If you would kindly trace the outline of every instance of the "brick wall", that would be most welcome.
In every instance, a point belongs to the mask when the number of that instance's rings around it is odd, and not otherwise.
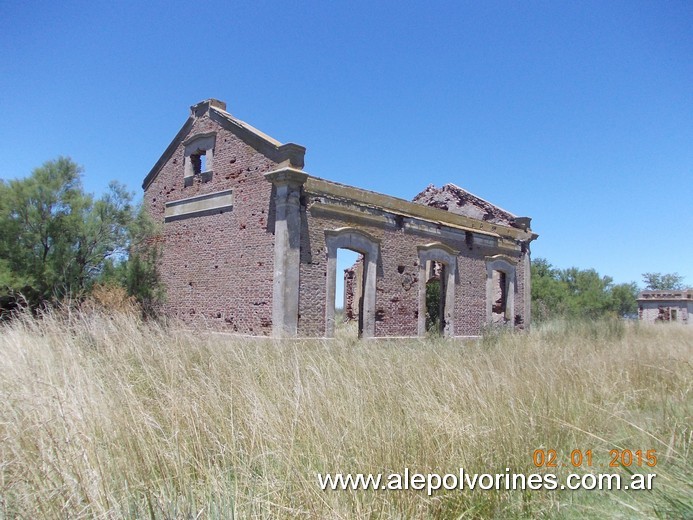
[[[689,324],[690,318],[690,312],[689,307],[693,307],[693,304],[685,301],[647,301],[643,302],[639,302],[639,318],[643,321],[651,323],[663,322],[668,322],[672,321],[672,310],[676,311],[676,317],[675,321],[684,324]]]
[[[216,329],[255,335],[269,335],[272,331],[272,293],[274,273],[274,210],[272,185],[263,175],[278,168],[278,164],[240,138],[238,134],[199,110],[184,128],[187,134],[177,137],[178,147],[166,152],[146,187],[144,201],[155,221],[162,225],[157,241],[162,245],[159,269],[166,291],[165,312],[192,324],[205,324]],[[486,322],[486,257],[502,253],[516,260],[515,298],[515,313],[524,321],[525,272],[521,253],[490,247],[488,240],[472,244],[471,235],[440,234],[402,226],[402,217],[382,214],[380,224],[370,224],[344,214],[337,216],[311,211],[311,206],[322,198],[304,192],[301,198],[301,237],[298,335],[303,336],[323,336],[325,332],[327,273],[327,254],[325,231],[351,226],[366,232],[380,243],[380,253],[377,268],[375,312],[375,336],[416,336],[418,331],[419,285],[419,246],[439,241],[458,251],[455,298],[454,335],[471,336],[480,334]],[[233,190],[233,206],[230,211],[164,222],[165,203],[229,189]],[[186,138],[215,133],[212,175],[196,175],[188,185],[184,182]]]
[[[470,249],[465,240],[438,239],[427,234],[420,234],[390,227],[370,226],[358,221],[350,222],[340,218],[315,217],[308,209],[305,213],[307,222],[302,230],[302,247],[310,250],[311,262],[304,262],[308,255],[302,255],[300,278],[299,309],[299,335],[320,336],[324,334],[327,276],[327,250],[325,242],[325,231],[350,226],[363,230],[380,242],[380,256],[377,273],[376,292],[376,336],[416,336],[418,313],[418,273],[419,265],[418,246],[440,241],[461,252],[457,258],[456,289],[455,293],[456,307],[454,328],[456,336],[472,336],[480,334],[486,321],[486,257],[500,253],[490,248],[474,246]],[[521,258],[517,257],[515,292],[515,313],[524,318],[524,299],[523,295],[524,271]]]
[[[257,335],[268,335],[271,331],[271,322],[274,245],[270,202],[272,187],[262,175],[276,168],[276,164],[207,116],[196,119],[188,136],[216,131],[212,178],[206,183],[197,175],[191,185],[184,188],[184,146],[180,144],[145,191],[144,201],[155,221],[161,223],[161,241],[160,273],[166,289],[165,313],[191,323],[204,322],[218,329]],[[222,214],[196,217],[164,223],[164,203],[218,191],[233,188],[233,210]]]

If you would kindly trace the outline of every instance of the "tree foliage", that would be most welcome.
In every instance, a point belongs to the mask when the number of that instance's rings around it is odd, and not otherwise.
[[[546,259],[538,258],[532,262],[531,269],[532,283],[531,287],[533,311],[533,317],[539,321],[556,317],[572,317],[592,319],[610,315],[625,316],[636,312],[638,288],[635,283],[613,284],[613,279],[608,276],[601,276],[593,269],[582,270],[577,268],[559,269],[553,267]]]
[[[624,283],[612,286],[611,292],[617,312],[619,316],[626,316],[636,314],[638,309],[637,300],[638,294],[640,291],[638,286],[634,281],[629,283]]]
[[[127,260],[118,262],[106,261],[104,269],[99,279],[100,283],[117,285],[126,289],[128,295],[134,297],[139,304],[144,315],[148,317],[156,316],[158,305],[164,298],[164,291],[158,275],[157,264],[158,251],[156,248],[140,246],[131,252]]]
[[[642,274],[643,280],[646,290],[681,290],[685,289],[684,278],[677,273],[669,273],[665,274],[648,272]]]
[[[120,183],[112,182],[104,195],[98,198],[84,192],[81,182],[81,167],[68,158],[60,157],[35,169],[28,178],[0,182],[0,291],[5,303],[20,296],[33,306],[41,305],[68,297],[79,298],[85,294],[93,283],[104,275],[104,271],[119,265],[127,267],[128,248],[148,232],[143,214],[132,202],[132,195]]]

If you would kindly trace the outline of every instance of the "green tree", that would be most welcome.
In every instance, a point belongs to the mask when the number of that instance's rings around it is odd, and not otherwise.
[[[538,258],[531,263],[531,286],[533,317],[538,321],[561,317],[591,319],[611,315],[624,316],[636,312],[638,287],[634,282],[614,285],[611,277],[599,275],[594,269],[581,270],[577,268],[559,269],[553,267],[546,259]]]
[[[152,317],[157,314],[158,306],[163,300],[165,295],[157,267],[159,251],[156,241],[152,239],[159,231],[147,212],[140,206],[134,219],[128,224],[128,254],[126,259],[120,255],[111,257],[105,260],[97,281],[102,284],[116,284],[126,289],[128,296],[134,297],[139,304],[145,317]]]
[[[546,259],[538,258],[531,262],[531,291],[533,320],[540,321],[567,314],[567,309],[568,291],[566,285],[559,278],[559,270],[555,269]]]
[[[81,183],[81,168],[69,158],[61,157],[35,169],[28,178],[0,183],[0,290],[7,300],[21,293],[33,306],[68,296],[80,297],[98,277],[109,259],[126,257],[130,234],[129,227],[135,220],[135,209],[131,202],[133,197],[122,185],[112,182],[108,192],[98,199],[84,192]]]
[[[427,282],[426,287],[426,330],[432,335],[439,335],[441,326],[440,306],[441,304],[441,282],[437,279],[432,279]]]
[[[642,275],[646,290],[682,290],[686,288],[683,282],[684,278],[677,273],[669,273],[665,274],[659,273],[643,273]]]
[[[127,263],[126,279],[125,286],[129,295],[135,297],[141,306],[142,312],[146,317],[152,317],[156,315],[158,304],[164,299],[164,293],[157,269],[157,263],[158,249],[151,247],[144,248],[130,256]]]
[[[558,278],[564,284],[568,292],[567,303],[567,310],[571,316],[590,318],[596,318],[604,315],[613,310],[613,302],[610,291],[613,280],[607,276],[601,276],[593,269],[582,270],[573,267],[559,271]]]
[[[639,291],[638,285],[634,282],[624,283],[612,286],[611,292],[614,302],[614,307],[619,316],[627,316],[635,314],[638,311],[637,298]]]

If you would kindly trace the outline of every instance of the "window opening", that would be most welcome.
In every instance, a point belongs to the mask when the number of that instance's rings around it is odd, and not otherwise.
[[[505,272],[497,270],[493,270],[492,275],[492,323],[505,323],[508,321],[507,314],[507,277]]]
[[[659,306],[658,309],[658,316],[654,319],[657,321],[670,321],[671,317],[670,311],[668,307]]]
[[[192,166],[193,171],[193,175],[198,175],[203,172],[207,171],[206,160],[206,150],[199,149],[193,154],[191,154],[190,158]]]

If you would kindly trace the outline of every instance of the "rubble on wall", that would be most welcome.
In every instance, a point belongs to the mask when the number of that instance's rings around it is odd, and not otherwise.
[[[445,184],[441,189],[431,184],[420,193],[413,198],[413,202],[445,210],[455,214],[507,226],[514,226],[516,216],[476,196],[453,184]]]

